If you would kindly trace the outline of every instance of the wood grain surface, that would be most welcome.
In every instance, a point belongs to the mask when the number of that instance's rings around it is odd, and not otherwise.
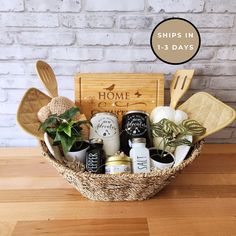
[[[164,101],[164,74],[148,74],[106,73],[86,73],[84,74],[77,74],[75,78],[75,98],[76,104],[80,107],[87,118],[91,118],[92,115],[98,112],[110,112],[114,113],[118,116],[118,120],[121,121],[123,113],[132,110],[142,110],[149,113],[157,106],[163,105]]]
[[[84,198],[63,179],[59,175],[54,168],[41,157],[39,148],[0,148],[0,236],[15,235],[19,236],[50,235],[105,235],[138,235],[142,236],[171,235],[236,235],[236,145],[227,144],[221,145],[209,144],[204,147],[202,155],[190,166],[185,169],[172,183],[152,199],[139,202],[95,202]]]

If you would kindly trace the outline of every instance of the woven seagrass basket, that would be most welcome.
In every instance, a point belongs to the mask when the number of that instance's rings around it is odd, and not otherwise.
[[[84,166],[80,164],[76,163],[63,162],[63,163],[58,162],[50,153],[45,144],[44,141],[39,141],[43,151],[43,156],[55,167],[60,174],[84,196],[92,200],[103,201],[125,201],[144,200],[152,197],[158,193],[162,189],[182,170],[196,158],[200,153],[203,142],[200,142],[194,145],[190,151],[186,159],[181,164],[176,167],[162,170],[153,170],[149,173],[135,174],[122,174],[118,175],[104,174],[97,174],[86,172],[84,170]],[[42,140],[43,140],[43,133],[39,133],[38,128],[40,123],[37,117],[37,113],[40,108],[48,103],[51,99],[40,91],[34,88],[30,88],[26,93],[22,100],[17,113],[17,118],[18,122],[24,130]]]
[[[169,183],[176,175],[196,158],[200,153],[203,142],[197,143],[190,151],[186,159],[178,166],[174,168],[170,168],[163,170],[154,170],[149,173],[143,174],[122,174],[118,175],[104,174],[95,174],[84,171],[84,166],[77,163],[60,163],[51,155],[44,142],[40,141],[43,152],[43,156],[55,167],[60,174],[84,196],[90,199],[101,201],[125,201],[144,200],[150,198],[155,195]],[[18,122],[24,130],[42,140],[43,140],[43,134],[38,131],[40,123],[37,117],[37,113],[40,108],[48,103],[51,99],[40,91],[34,88],[30,88],[26,93],[22,100],[17,113],[17,118]]]
[[[174,168],[169,168],[162,170],[154,170],[149,173],[135,174],[122,174],[118,175],[104,174],[97,174],[86,172],[78,165],[70,166],[70,168],[60,163],[51,155],[44,142],[42,140],[40,143],[42,149],[42,153],[45,159],[47,159],[68,182],[72,185],[85,197],[92,200],[101,201],[126,201],[145,200],[150,198],[157,194],[161,190],[174,179],[176,175],[188,165],[200,154],[203,143],[203,141],[196,144],[190,151],[187,158],[179,165]]]

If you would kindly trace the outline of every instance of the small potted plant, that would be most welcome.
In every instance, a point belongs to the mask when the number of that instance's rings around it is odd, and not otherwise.
[[[167,151],[171,148],[175,148],[182,145],[192,146],[192,139],[188,137],[199,136],[205,133],[206,129],[197,122],[198,121],[188,119],[183,121],[178,125],[173,122],[165,118],[157,123],[152,123],[152,132],[153,136],[161,138],[161,141],[158,148],[150,148],[151,165],[159,169],[162,169],[173,166],[175,159],[174,155]]]
[[[40,126],[39,129],[43,129],[47,134],[53,141],[53,145],[60,146],[65,156],[68,161],[72,161],[76,160],[85,163],[85,153],[88,148],[89,144],[83,139],[82,132],[82,125],[88,125],[91,123],[86,120],[80,121],[76,119],[76,116],[79,111],[79,107],[73,107],[60,115],[54,114],[50,115]]]

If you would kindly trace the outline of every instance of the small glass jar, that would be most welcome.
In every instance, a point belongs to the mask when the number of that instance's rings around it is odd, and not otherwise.
[[[122,152],[123,153],[118,153],[111,157],[107,158],[105,169],[105,173],[108,174],[118,174],[127,173],[131,173],[131,159]]]
[[[135,138],[133,139],[132,140],[132,147],[130,151],[130,158],[132,158],[132,169],[133,173],[149,173],[150,171],[150,156],[149,149],[146,148],[146,139],[144,138]]]
[[[103,148],[103,140],[101,139],[90,139],[89,142],[90,146],[89,149],[87,149],[85,157],[85,167],[88,172],[96,173],[98,174],[105,173],[105,154]]]

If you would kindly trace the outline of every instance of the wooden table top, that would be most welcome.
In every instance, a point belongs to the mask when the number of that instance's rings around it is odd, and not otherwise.
[[[159,235],[189,235],[236,235],[236,145],[231,144],[219,145],[205,145],[203,152],[200,157],[196,159],[192,165],[187,167],[176,179],[153,199],[140,202],[95,202],[84,198],[63,179],[49,163],[42,158],[38,148],[0,148],[0,236],[15,235],[26,236],[45,235],[96,235],[104,236],[119,235],[139,235],[143,236],[148,235],[154,236]]]

